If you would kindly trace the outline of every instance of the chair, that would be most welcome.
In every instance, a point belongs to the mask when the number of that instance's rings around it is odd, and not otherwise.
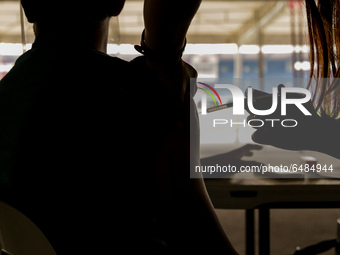
[[[56,255],[56,253],[47,239],[44,235],[34,223],[24,215],[20,212],[12,207],[0,201],[0,245],[1,255]]]

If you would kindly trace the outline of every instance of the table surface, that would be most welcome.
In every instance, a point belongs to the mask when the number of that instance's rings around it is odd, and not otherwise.
[[[323,203],[328,207],[327,204],[340,204],[340,160],[321,153],[306,151],[301,152],[282,150],[268,146],[264,146],[262,150],[254,152],[254,155],[250,157],[243,157],[242,160],[251,161],[257,161],[266,164],[271,164],[275,165],[296,163],[301,165],[301,156],[314,156],[319,164],[333,164],[333,174],[325,173],[329,176],[337,178],[325,178],[322,176],[316,176],[312,173],[305,173],[304,178],[294,179],[272,178],[258,174],[235,174],[228,177],[230,178],[209,179],[205,179],[206,186],[215,208],[234,209],[251,209],[258,208],[265,205],[281,204],[287,203],[284,207],[285,209],[288,203],[293,204],[294,208],[305,203],[310,203],[318,204],[316,207]],[[221,154],[242,146],[243,145],[201,145],[201,158],[214,155]]]

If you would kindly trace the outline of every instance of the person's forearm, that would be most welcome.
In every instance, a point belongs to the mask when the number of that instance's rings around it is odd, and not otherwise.
[[[144,12],[145,34],[145,41],[148,47],[155,50],[161,50],[174,51],[179,50],[183,47],[187,31],[191,22],[199,7],[201,0],[144,0]]]
[[[320,123],[310,127],[313,129],[314,135],[313,132],[310,136],[310,145],[305,149],[315,151],[330,155],[331,156],[340,159],[340,151],[339,147],[340,141],[339,135],[340,129],[340,120],[329,119],[325,117],[319,120]]]
[[[311,148],[309,149],[311,150],[323,153],[329,155],[338,159],[340,159],[340,155],[339,142],[340,142],[338,139],[334,139],[334,136],[333,139],[326,139],[330,142],[323,141],[317,144]]]
[[[339,146],[340,142],[339,134],[340,130],[340,125],[339,121],[335,120],[324,120],[323,130],[317,130],[318,132],[314,139],[317,141],[314,147],[314,150],[319,152],[324,153],[336,158],[340,159],[340,150]]]

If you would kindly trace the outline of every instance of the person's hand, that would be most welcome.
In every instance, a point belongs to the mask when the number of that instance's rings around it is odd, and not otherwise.
[[[237,149],[221,154],[201,159],[201,161],[204,161],[204,163],[209,163],[214,164],[219,163],[217,164],[222,164],[230,162],[237,161],[241,160],[243,157],[248,156],[248,157],[253,155],[253,150],[261,150],[263,147],[259,145],[253,144],[247,144]]]
[[[247,144],[239,148],[224,154],[221,155],[224,155],[226,160],[234,161],[235,160],[240,160],[244,157],[246,156],[249,157],[253,155],[253,151],[260,150],[263,148],[262,146],[254,144]]]
[[[265,116],[254,115],[247,109],[246,109],[250,114],[247,121],[251,120],[253,125],[258,125],[260,126],[261,122],[255,120],[262,120],[264,124],[262,127],[253,127],[257,130],[253,133],[252,138],[254,142],[262,144],[271,145],[279,148],[293,150],[316,150],[320,151],[320,147],[326,142],[322,134],[323,132],[324,120],[317,114],[311,101],[303,104],[303,106],[313,115],[309,116],[304,115],[295,105],[287,105],[287,112],[286,116],[281,116],[281,97],[280,97],[282,85],[280,85],[278,93],[278,105],[277,109],[273,114]],[[271,108],[272,100],[270,96],[269,98],[257,100],[253,102],[255,109],[263,110]],[[270,94],[255,90],[253,92],[253,98],[262,97]],[[301,98],[301,94],[294,93],[296,94],[288,93],[287,98]]]

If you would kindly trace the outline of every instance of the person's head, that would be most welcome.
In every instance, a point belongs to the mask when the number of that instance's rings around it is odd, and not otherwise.
[[[316,78],[316,85],[312,86],[314,93],[314,100],[316,107],[320,112],[333,118],[340,118],[340,84],[338,80],[340,77],[340,0],[305,0],[308,24],[310,47],[310,57],[311,67],[310,78]]]
[[[27,18],[30,23],[45,23],[54,25],[72,22],[76,22],[80,19],[82,22],[91,23],[113,16],[117,16],[121,11],[126,0],[97,0],[93,1],[73,0],[21,0],[21,2]]]
[[[36,31],[36,36],[38,33],[51,35],[60,34],[66,34],[74,37],[79,36],[86,37],[89,33],[93,33],[95,29],[97,29],[99,24],[111,17],[119,15],[124,5],[125,0],[96,0],[92,1],[76,0],[20,0],[29,23],[34,23]]]

